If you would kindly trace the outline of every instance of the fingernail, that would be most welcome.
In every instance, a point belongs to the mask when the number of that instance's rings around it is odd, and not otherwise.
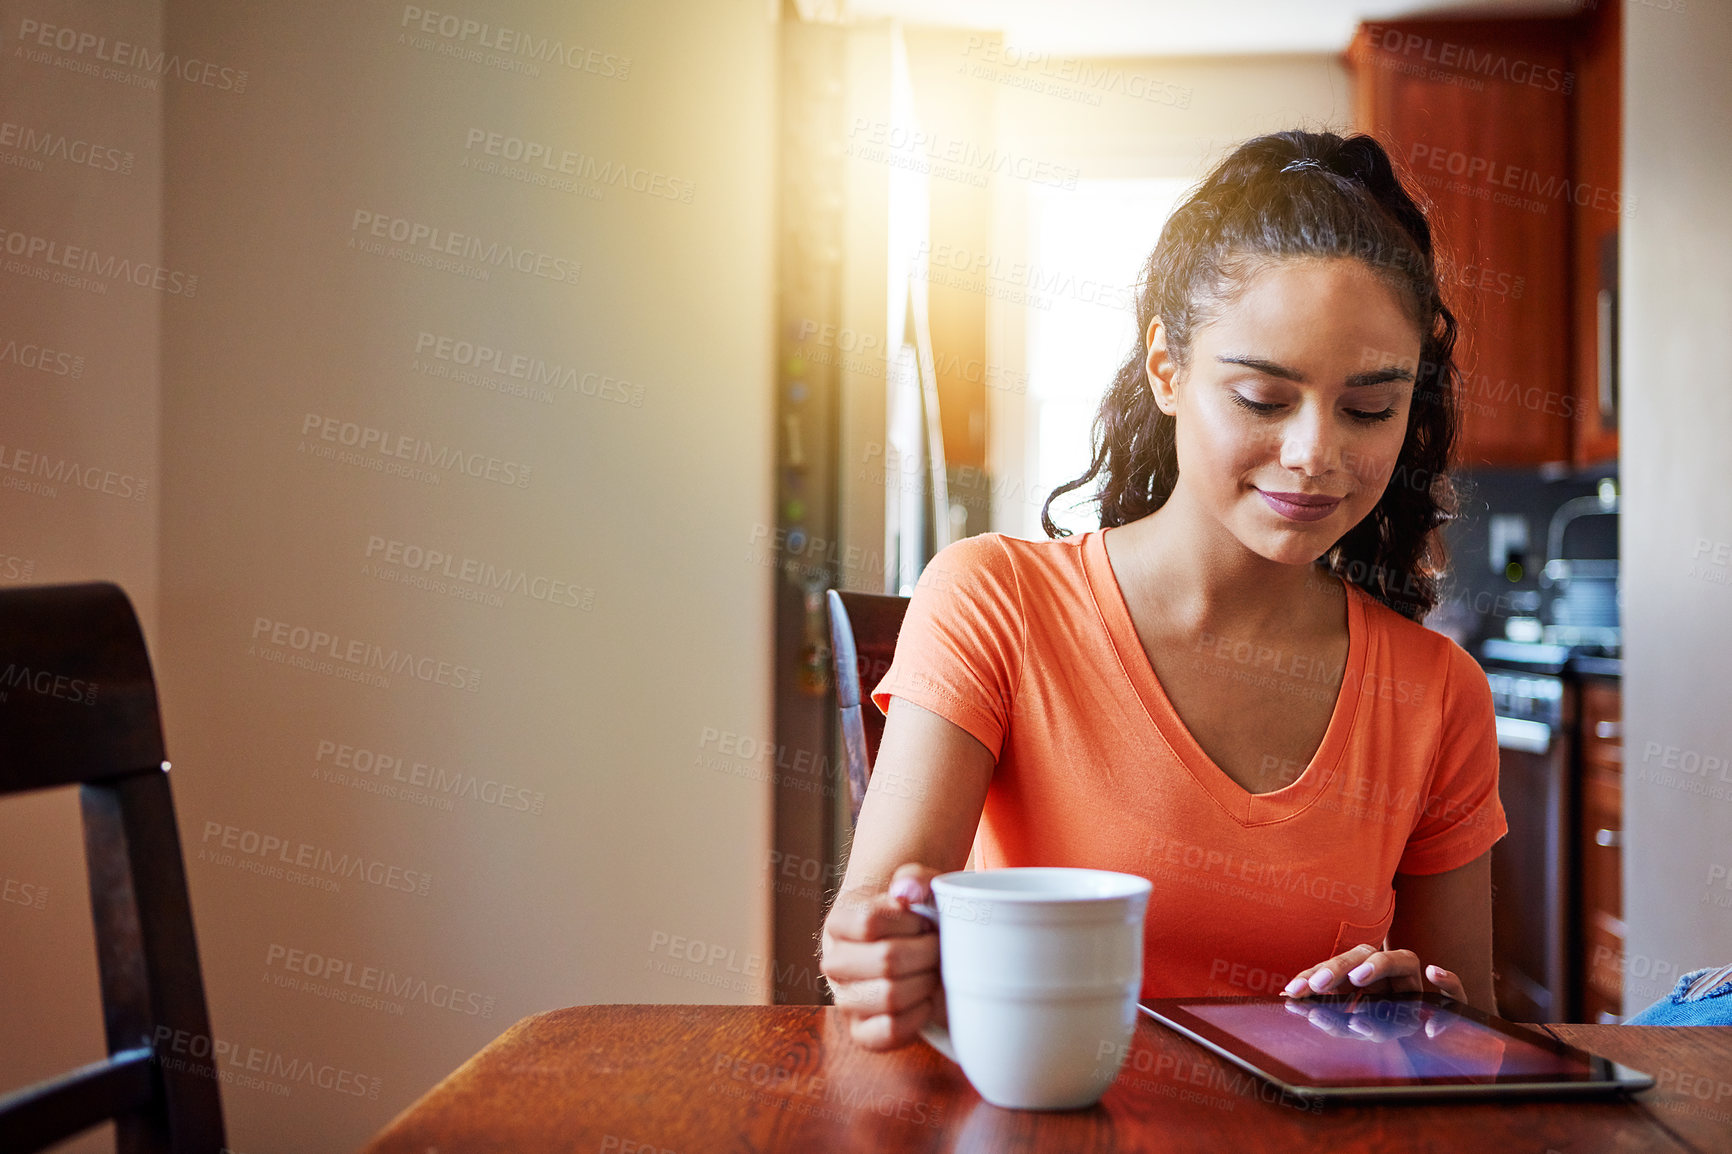
[[[1308,984],[1314,992],[1321,993],[1326,992],[1334,982],[1334,976],[1332,972],[1327,970],[1322,970],[1312,976]]]
[[[1284,988],[1284,993],[1288,996],[1294,996],[1308,988],[1306,980],[1301,977],[1296,977]]]
[[[1431,978],[1434,982],[1440,978],[1449,974],[1449,972],[1435,965],[1431,965],[1427,967],[1427,976]]]
[[[1349,977],[1355,984],[1361,984],[1370,977],[1374,970],[1372,963],[1366,961],[1350,972]]]
[[[914,878],[905,877],[894,879],[889,888],[889,895],[895,899],[913,902],[921,900],[923,887]]]

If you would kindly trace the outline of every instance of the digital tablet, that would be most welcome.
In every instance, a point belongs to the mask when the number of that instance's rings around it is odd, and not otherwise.
[[[1142,1012],[1295,1096],[1326,1099],[1608,1094],[1646,1089],[1655,1081],[1648,1075],[1433,993],[1365,996],[1356,993],[1292,999],[1271,996],[1157,999],[1141,1003]]]

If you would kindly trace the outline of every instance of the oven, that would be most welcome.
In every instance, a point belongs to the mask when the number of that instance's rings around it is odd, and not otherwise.
[[[1492,667],[1486,670],[1494,701],[1500,758],[1500,794],[1510,831],[1492,850],[1493,918],[1493,965],[1499,1014],[1517,1021],[1558,1022],[1573,1020],[1574,981],[1569,968],[1576,951],[1571,940],[1570,895],[1573,891],[1571,856],[1573,821],[1570,781],[1578,690],[1573,680],[1550,673]]]

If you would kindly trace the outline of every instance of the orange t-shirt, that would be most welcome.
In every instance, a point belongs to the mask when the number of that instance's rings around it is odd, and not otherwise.
[[[970,859],[980,868],[1037,865],[1081,866],[1139,874],[1153,882],[1145,930],[1144,997],[1273,993],[1298,972],[1361,942],[1383,942],[1394,915],[1393,875],[1440,873],[1474,861],[1508,830],[1497,792],[1498,756],[1492,700],[1486,676],[1463,649],[1347,584],[1348,654],[1332,715],[1318,751],[1295,781],[1272,793],[1250,794],[1215,765],[1191,736],[1168,700],[1140,644],[1098,531],[1039,543],[991,534],[954,543],[932,559],[914,593],[890,669],[871,696],[882,711],[898,696],[954,722],[977,739],[998,759]],[[1248,645],[1216,644],[1209,655],[1235,676],[1273,677],[1299,691],[1330,693],[1334,671]]]

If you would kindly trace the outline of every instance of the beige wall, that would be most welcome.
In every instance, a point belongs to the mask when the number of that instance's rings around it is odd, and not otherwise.
[[[152,630],[174,782],[217,1041],[258,1049],[279,1072],[223,1087],[232,1147],[247,1153],[350,1149],[513,1020],[537,1010],[584,1002],[752,1002],[767,989],[770,573],[759,554],[770,521],[774,22],[763,4],[168,5],[165,30],[127,28],[111,11],[33,3],[12,9],[2,77],[9,118],[52,117],[51,126],[115,138],[141,157],[132,176],[4,169],[8,228],[145,255],[198,278],[196,295],[118,287],[103,297],[1,276],[7,328],[83,352],[80,381],[26,381],[0,363],[7,445],[86,455],[150,479],[146,498],[0,493],[9,516],[1,550],[36,560],[34,579],[116,576],[141,600]],[[9,803],[0,862],[8,877],[42,881],[45,911],[0,906],[7,977],[49,978],[18,958],[53,959],[88,946],[73,808],[60,797]],[[217,67],[155,95],[13,58],[18,12],[116,38],[126,36]],[[93,965],[51,984],[50,1015],[34,1009],[40,985],[0,984],[7,1086],[70,1062],[99,1048]],[[565,46],[573,65],[534,63],[480,40],[502,27]],[[16,1037],[44,1031],[64,1063],[17,1058]],[[514,164],[520,144],[545,147],[553,168]],[[323,1089],[288,1071],[349,1072]],[[501,350],[496,364],[468,366],[471,345]]]
[[[1652,6],[1626,6],[1624,190],[1633,204],[1621,240],[1622,514],[1625,636],[1625,915],[1628,927],[1625,1003],[1634,1010],[1666,993],[1682,970],[1732,961],[1732,713],[1727,709],[1728,653],[1732,653],[1732,487],[1726,482],[1732,431],[1732,227],[1725,210],[1726,189],[1732,186],[1732,147],[1724,127],[1732,118],[1732,9],[1716,4]]]
[[[159,5],[131,4],[93,23],[86,5],[46,0],[0,6],[0,355],[0,585],[110,579],[129,590],[151,640],[157,641],[157,552],[160,491],[158,333],[161,314],[184,304],[180,296],[154,287],[156,270],[164,264],[160,205],[162,85],[125,68],[89,75],[92,51],[78,52],[77,34],[96,29],[128,42],[161,42]],[[9,1089],[98,1058],[104,1048],[76,792],[61,790],[0,800],[0,1088]],[[54,46],[67,30],[73,31],[72,52]]]
[[[1028,156],[1078,168],[1082,179],[1201,175],[1236,144],[1261,133],[1290,128],[1351,131],[1352,111],[1350,78],[1338,56],[1305,54],[1210,58],[1105,59],[1089,62],[1104,79],[1094,84],[1066,83],[1003,64],[974,61],[975,75],[999,89],[1000,125],[1009,147],[1023,149]]]

